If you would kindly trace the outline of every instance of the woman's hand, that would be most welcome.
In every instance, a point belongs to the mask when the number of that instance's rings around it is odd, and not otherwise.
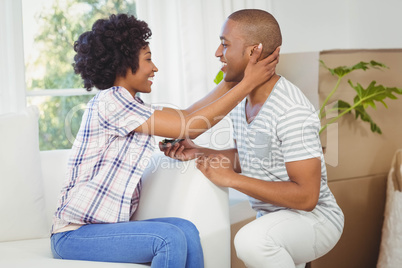
[[[262,51],[262,46],[261,44],[254,49],[253,53],[250,58],[249,62],[244,72],[244,76],[243,80],[252,85],[252,87],[256,87],[268,81],[275,73],[276,66],[279,62],[279,57],[280,47],[277,47],[275,51],[270,55],[264,59],[260,60],[259,59],[261,55]]]
[[[235,173],[232,166],[230,159],[225,156],[221,154],[216,155],[202,156],[196,160],[197,168],[211,181],[218,186],[223,187],[229,187],[231,178]]]
[[[172,146],[170,143],[163,145],[161,141],[159,144],[159,147],[162,152],[167,156],[171,158],[183,161],[191,160],[196,158],[202,154],[200,150],[201,148],[196,146],[190,139],[185,139],[185,140],[178,142]]]

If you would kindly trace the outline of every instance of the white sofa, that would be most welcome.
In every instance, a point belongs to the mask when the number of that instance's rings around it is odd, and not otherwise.
[[[62,150],[39,152],[38,145],[38,113],[35,108],[28,108],[23,112],[14,114],[0,115],[0,218],[0,266],[9,268],[18,267],[98,267],[148,267],[147,265],[63,260],[52,258],[50,247],[49,233],[52,215],[54,211],[64,175],[66,162],[69,154],[69,150]],[[230,228],[228,190],[217,187],[204,177],[196,168],[193,161],[187,162],[181,162],[170,159],[159,153],[155,153],[149,166],[143,177],[144,181],[140,207],[134,216],[134,220],[168,216],[175,216],[185,218],[193,222],[199,230],[204,253],[205,267],[214,268],[230,268]]]

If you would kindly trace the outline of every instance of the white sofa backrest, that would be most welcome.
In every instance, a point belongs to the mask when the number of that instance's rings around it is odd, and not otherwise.
[[[57,207],[57,203],[61,189],[62,185],[67,169],[67,162],[70,154],[70,150],[56,150],[52,151],[41,151],[40,154],[41,158],[42,172],[44,188],[44,193],[46,206],[46,210],[47,222],[51,225],[53,215]]]

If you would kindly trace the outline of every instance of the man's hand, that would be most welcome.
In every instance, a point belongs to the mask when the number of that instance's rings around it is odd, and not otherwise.
[[[201,153],[198,147],[189,139],[185,139],[185,140],[175,143],[173,146],[169,143],[165,145],[160,142],[159,145],[160,150],[167,156],[171,158],[183,161],[185,161],[197,158]]]
[[[222,154],[217,155],[201,156],[196,160],[197,168],[212,182],[217,185],[223,187],[229,187],[230,183],[230,177],[235,174],[236,174],[233,169],[230,159]]]

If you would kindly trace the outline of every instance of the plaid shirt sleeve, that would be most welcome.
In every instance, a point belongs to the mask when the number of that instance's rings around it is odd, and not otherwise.
[[[141,186],[141,177],[149,161],[155,146],[153,137],[149,135],[132,131],[145,122],[154,112],[153,108],[143,103],[141,99],[132,97],[126,89],[119,87],[114,87],[98,93],[88,104],[82,120],[81,126],[72,148],[65,182],[59,198],[58,207],[53,219],[53,232],[71,223],[80,224],[103,223],[109,223],[129,221],[130,217],[135,211],[138,205]]]

